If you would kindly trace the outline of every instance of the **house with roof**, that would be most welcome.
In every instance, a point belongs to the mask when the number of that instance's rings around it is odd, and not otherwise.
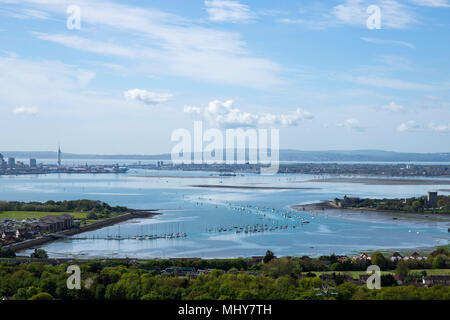
[[[390,260],[393,262],[397,262],[403,260],[403,256],[398,252],[395,252],[391,255]]]
[[[410,260],[422,260],[426,259],[419,254],[420,253],[415,252],[413,253],[409,256],[403,258],[403,260],[407,261]]]
[[[1,234],[1,237],[3,240],[12,239],[15,237],[15,233],[12,231],[3,230]]]
[[[73,220],[73,216],[66,214],[61,215],[51,215],[44,217],[40,218],[38,222],[34,224],[33,229],[39,232],[56,232],[72,228],[74,225]]]
[[[187,274],[194,275],[196,274],[196,271],[194,267],[170,267],[163,270],[167,273],[171,275],[184,276],[189,275]]]
[[[368,254],[364,253],[362,253],[357,257],[353,257],[352,260],[355,261],[355,260],[358,261],[362,261],[371,260],[371,258]]]
[[[15,238],[18,239],[28,239],[32,238],[32,234],[30,233],[29,229],[25,228],[20,228],[16,230],[15,234]]]
[[[359,202],[360,202],[360,198],[356,197],[348,197],[345,195],[343,199],[335,198],[333,202],[331,203],[333,206],[340,207],[344,207],[355,204]]]

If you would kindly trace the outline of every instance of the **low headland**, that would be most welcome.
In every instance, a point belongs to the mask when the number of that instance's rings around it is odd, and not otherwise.
[[[423,179],[401,178],[366,178],[344,177],[334,177],[333,178],[329,178],[313,179],[305,181],[307,182],[334,183],[350,183],[370,185],[450,185],[450,180],[440,179]]]
[[[44,203],[40,202],[0,202],[0,247],[16,251],[35,247],[45,243],[77,234],[102,228],[132,219],[141,218],[148,218],[158,214],[159,209],[147,210],[138,210],[120,206],[113,207],[106,203],[100,201],[86,200],[73,200],[71,201],[48,201]]]
[[[367,211],[385,213],[402,213],[415,214],[418,216],[422,215],[423,216],[432,214],[439,215],[446,215],[450,218],[450,196],[437,195],[437,192],[430,192],[428,196],[406,198],[400,199],[386,199],[388,198],[380,199],[349,197],[345,196],[341,199],[337,198],[333,200],[327,200],[316,203],[295,205],[291,208],[301,211],[309,210],[320,211],[331,209],[357,210],[361,212]]]

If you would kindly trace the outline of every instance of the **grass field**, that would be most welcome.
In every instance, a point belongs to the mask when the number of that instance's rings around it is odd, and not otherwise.
[[[415,272],[413,273],[424,271],[426,271],[427,275],[450,275],[450,269],[418,269],[416,270],[410,270],[410,272]],[[355,279],[359,279],[360,274],[361,275],[365,275],[368,273],[364,271],[337,271],[334,273],[339,274],[346,274],[350,275]],[[334,272],[328,271],[324,272],[312,272],[318,275],[325,274],[331,274]],[[394,274],[394,271],[383,271],[380,273],[385,274]]]
[[[50,215],[55,215],[68,214],[74,216],[75,219],[85,219],[88,213],[84,212],[44,212],[16,211],[6,211],[4,212],[0,212],[0,219],[11,219],[22,220],[31,218],[36,219]]]

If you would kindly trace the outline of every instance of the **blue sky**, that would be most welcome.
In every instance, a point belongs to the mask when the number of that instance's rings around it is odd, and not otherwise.
[[[194,120],[203,119],[207,127],[222,129],[240,127],[280,127],[280,147],[305,150],[379,149],[408,152],[450,152],[450,0],[411,0],[259,1],[170,1],[122,1],[0,0],[0,150],[54,150],[60,141],[64,152],[118,154],[147,154],[169,152],[175,143],[170,141],[171,133],[178,128],[192,129]],[[81,29],[69,29],[67,8],[73,4],[80,8]],[[366,11],[372,4],[380,9],[380,28],[368,28],[367,21],[371,14]]]

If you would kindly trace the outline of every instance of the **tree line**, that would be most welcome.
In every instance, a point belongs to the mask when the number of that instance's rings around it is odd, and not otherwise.
[[[104,202],[93,200],[81,199],[83,200],[57,201],[52,200],[45,202],[25,202],[9,201],[11,202],[0,201],[0,213],[6,211],[20,211],[43,212],[89,212],[106,214],[113,213],[122,213],[130,210],[126,207],[122,206],[115,206],[113,207]]]
[[[326,264],[331,272],[335,265],[333,255],[316,258],[277,258],[269,250],[260,263],[248,258],[230,259],[196,260],[192,259],[180,260],[152,260],[133,265],[130,261],[91,261],[80,264],[82,280],[82,290],[68,290],[67,281],[69,276],[66,272],[68,264],[64,263],[55,265],[42,262],[0,261],[0,297],[22,300],[26,299],[39,300],[43,299],[96,300],[195,299],[205,300],[236,299],[250,300],[255,299],[286,300],[298,299],[311,300],[325,298],[316,291],[328,280],[316,276],[312,270],[323,270]],[[345,277],[335,274],[331,275],[336,294],[331,297],[339,300],[360,299],[450,299],[450,288],[442,285],[436,285],[429,288],[413,286],[398,286],[391,275],[382,275],[382,288],[378,290],[369,290],[366,286],[345,281]],[[410,282],[420,280],[427,273],[423,271],[410,272],[409,268],[424,267],[419,264],[413,264],[408,261],[399,261],[395,267],[395,273]],[[169,267],[189,267],[200,269],[211,269],[207,274],[200,274],[195,277],[173,275],[169,273],[159,272]],[[429,255],[433,258],[430,267],[449,267],[447,249],[443,247],[437,249]],[[371,263],[379,265],[382,269],[390,268],[389,260],[379,251],[372,255]],[[47,254],[41,248],[32,253],[32,257],[45,258]],[[440,259],[445,262],[441,266],[434,263]]]

